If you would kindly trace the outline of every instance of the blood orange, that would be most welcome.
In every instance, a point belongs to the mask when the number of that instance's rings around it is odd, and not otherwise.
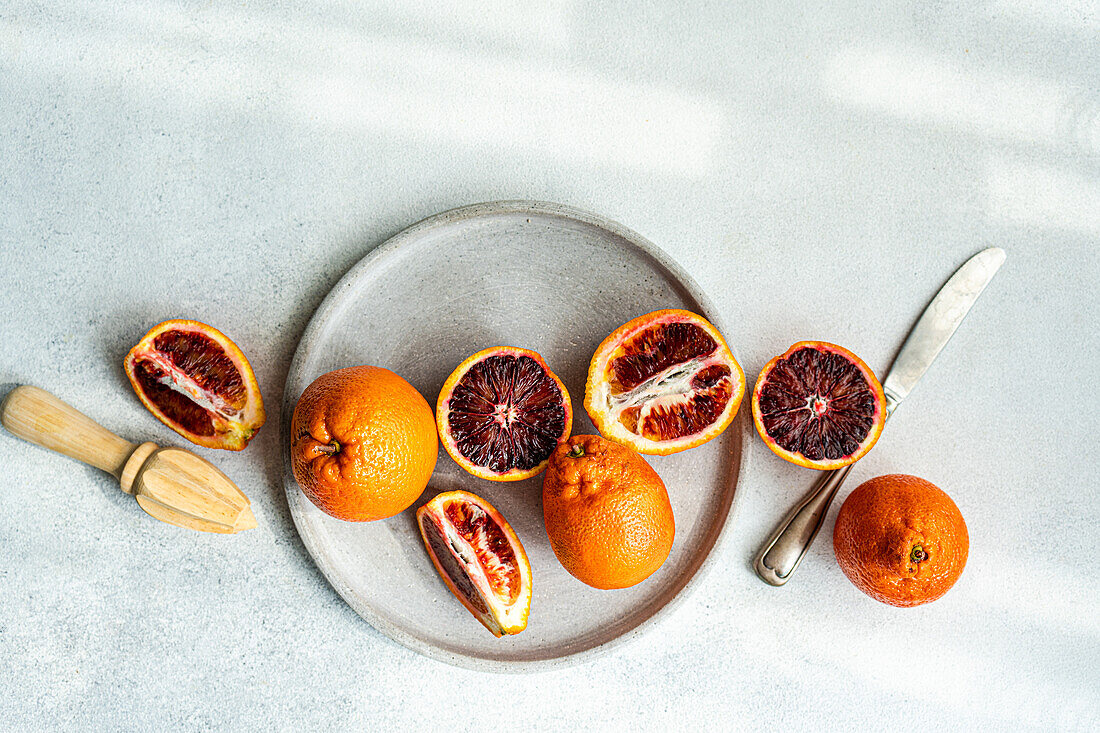
[[[744,373],[716,328],[701,316],[684,310],[668,309],[641,316],[620,327],[601,343],[591,360],[584,404],[590,417],[603,436],[647,454],[671,454],[699,445],[719,435],[733,421],[745,391]]]
[[[928,481],[910,475],[894,474],[874,478],[861,485],[848,496],[837,515],[834,533],[834,550],[841,569],[856,587],[874,599],[893,606],[910,607],[933,601],[944,595],[958,580],[966,564],[969,548],[969,536],[965,521],[956,505],[946,493]]]
[[[347,521],[374,521],[394,516],[412,505],[425,489],[436,465],[438,444],[434,415],[427,401],[409,382],[388,369],[364,365],[334,370],[318,377],[303,391],[294,408],[290,429],[290,454],[293,474],[305,495],[319,508],[335,518]]]
[[[495,636],[518,633],[526,628],[531,598],[531,569],[523,546],[504,518],[486,500],[464,491],[453,491],[440,494],[416,511],[419,529],[432,562],[453,594]]]
[[[139,399],[158,419],[192,442],[210,448],[242,450],[265,422],[265,414],[261,394],[249,362],[234,342],[212,326],[192,320],[168,320],[152,328],[127,355],[124,364],[127,375]]]
[[[839,468],[857,461],[867,453],[878,439],[886,418],[884,393],[878,379],[862,360],[843,347],[824,342],[807,341],[797,343],[768,363],[760,373],[752,396],[752,411],[757,430],[769,447],[780,457],[802,466],[824,470]]]
[[[546,531],[552,548],[562,566],[577,579],[594,588],[605,589],[626,588],[640,583],[659,569],[670,554],[675,534],[675,521],[667,490],[661,478],[639,453],[628,447],[596,435],[574,435],[556,449],[551,458],[543,483],[543,506]]]
[[[478,352],[461,363],[445,382],[437,401],[436,420],[442,444],[456,462],[473,475],[495,481],[517,481],[536,475],[545,469],[547,460],[555,448],[569,436],[572,423],[572,409],[569,395],[564,385],[536,352],[516,347],[492,347]]]

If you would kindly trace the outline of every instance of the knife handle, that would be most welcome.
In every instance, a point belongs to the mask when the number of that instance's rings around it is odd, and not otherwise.
[[[838,490],[846,478],[853,465],[824,472],[810,492],[782,520],[758,553],[754,561],[754,569],[761,579],[774,586],[783,586],[799,565],[816,537],[826,517],[830,506]]]

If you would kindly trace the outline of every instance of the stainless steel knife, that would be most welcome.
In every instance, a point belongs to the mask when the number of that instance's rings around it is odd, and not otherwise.
[[[907,396],[944,347],[1006,258],[1004,250],[994,247],[979,252],[958,269],[932,300],[909,333],[883,383],[886,402],[887,419]],[[780,586],[785,584],[800,564],[822,525],[832,501],[852,466],[824,472],[811,491],[783,519],[758,553],[754,561],[754,568],[759,577],[771,585]]]

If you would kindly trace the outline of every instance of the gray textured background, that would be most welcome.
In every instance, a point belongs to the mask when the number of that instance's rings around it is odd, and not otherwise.
[[[301,3],[11,3],[0,6],[0,382],[42,385],[130,439],[175,440],[133,397],[119,363],[151,324],[176,315],[212,322],[240,343],[255,367],[273,420],[243,454],[205,451],[251,496],[260,528],[228,539],[187,533],[150,520],[102,474],[0,434],[0,722],[13,729],[345,729],[472,727],[476,721],[569,729],[670,728],[688,723],[795,728],[1097,728],[1100,712],[1096,390],[1100,207],[1100,17],[1095,1],[988,0],[950,11],[937,2],[833,3],[824,11],[793,3],[630,4],[322,1]],[[969,565],[958,586],[936,604],[905,611],[879,605],[856,592],[820,541],[791,585],[777,591],[755,580],[748,565],[754,549],[812,478],[753,442],[734,534],[709,581],[654,632],[613,655],[564,671],[519,677],[483,675],[433,663],[386,640],[359,619],[325,584],[296,537],[282,492],[275,420],[289,360],[310,313],[341,274],[379,242],[419,218],[456,205],[503,198],[536,198],[580,206],[625,223],[670,252],[719,304],[750,381],[767,359],[802,337],[839,341],[884,370],[913,318],[956,266],[984,245],[1004,246],[1009,260],[937,364],[902,408],[850,483],[893,470],[918,474],[946,488],[962,509],[973,537]]]

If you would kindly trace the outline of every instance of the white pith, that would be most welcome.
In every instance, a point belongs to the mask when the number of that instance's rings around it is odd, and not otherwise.
[[[159,353],[151,352],[142,356],[159,367],[165,372],[157,378],[157,382],[186,397],[200,407],[226,422],[231,422],[241,415],[241,411],[234,408],[221,399],[211,399],[217,397],[212,393],[203,392],[196,383],[179,370]]]
[[[496,404],[493,414],[493,418],[496,423],[504,427],[510,426],[518,417],[518,412],[515,407],[510,404]]]

